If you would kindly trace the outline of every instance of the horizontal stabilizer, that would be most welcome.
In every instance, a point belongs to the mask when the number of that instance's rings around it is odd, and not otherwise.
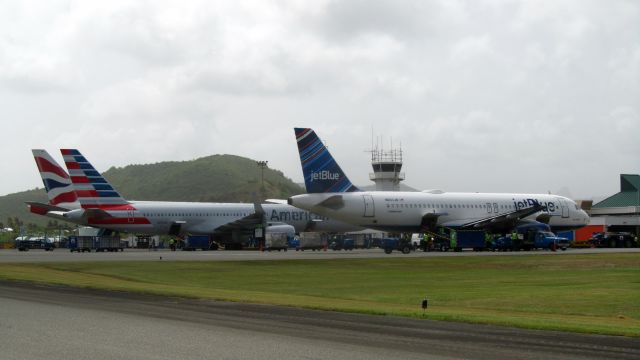
[[[27,202],[25,203],[29,206],[30,212],[41,215],[44,215],[51,211],[64,212],[68,211],[70,209],[68,209],[54,205],[47,204],[36,202]]]

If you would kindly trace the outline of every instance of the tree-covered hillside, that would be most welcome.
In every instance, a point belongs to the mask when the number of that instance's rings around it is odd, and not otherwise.
[[[189,161],[169,162],[141,165],[131,165],[121,168],[112,167],[102,175],[128,200],[154,200],[210,202],[253,202],[255,198],[261,198],[261,169],[254,160],[232,155],[214,155]],[[51,219],[44,217],[30,214],[24,202],[29,201],[47,202],[44,189],[36,189],[0,197],[0,222],[6,223],[7,217],[17,217],[25,223],[34,223],[43,226]],[[303,189],[284,176],[282,172],[265,167],[264,172],[264,190],[265,198],[276,198],[285,199],[291,195],[303,193]],[[35,169],[33,174],[28,176],[38,176]]]

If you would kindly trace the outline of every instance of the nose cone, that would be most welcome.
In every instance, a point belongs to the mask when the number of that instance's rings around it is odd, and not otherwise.
[[[583,225],[588,225],[590,221],[589,215],[584,210],[580,210],[581,216],[583,218],[581,218]]]

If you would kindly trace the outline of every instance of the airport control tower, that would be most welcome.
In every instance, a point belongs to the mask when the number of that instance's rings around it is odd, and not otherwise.
[[[405,174],[401,172],[402,164],[402,148],[393,149],[393,145],[391,146],[392,150],[384,150],[381,145],[375,144],[370,151],[372,156],[371,158],[373,170],[374,172],[369,174],[370,180],[372,180],[375,184],[376,191],[400,191],[400,182],[405,179]]]

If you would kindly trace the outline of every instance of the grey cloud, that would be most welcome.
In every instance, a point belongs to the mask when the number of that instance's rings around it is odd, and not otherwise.
[[[640,6],[634,2],[566,1],[406,1],[276,2],[227,2],[58,3],[14,2],[0,12],[0,117],[13,121],[2,150],[22,153],[2,163],[2,174],[20,174],[3,182],[0,192],[19,191],[34,172],[28,147],[79,147],[101,167],[168,160],[182,160],[215,153],[231,153],[263,159],[299,182],[301,175],[291,128],[295,126],[314,126],[356,183],[368,183],[371,128],[403,144],[408,184],[418,188],[441,188],[452,191],[546,191],[567,187],[578,197],[605,195],[610,181],[616,189],[618,172],[638,172],[636,133],[640,133]],[[32,186],[40,186],[38,176],[33,176]]]

